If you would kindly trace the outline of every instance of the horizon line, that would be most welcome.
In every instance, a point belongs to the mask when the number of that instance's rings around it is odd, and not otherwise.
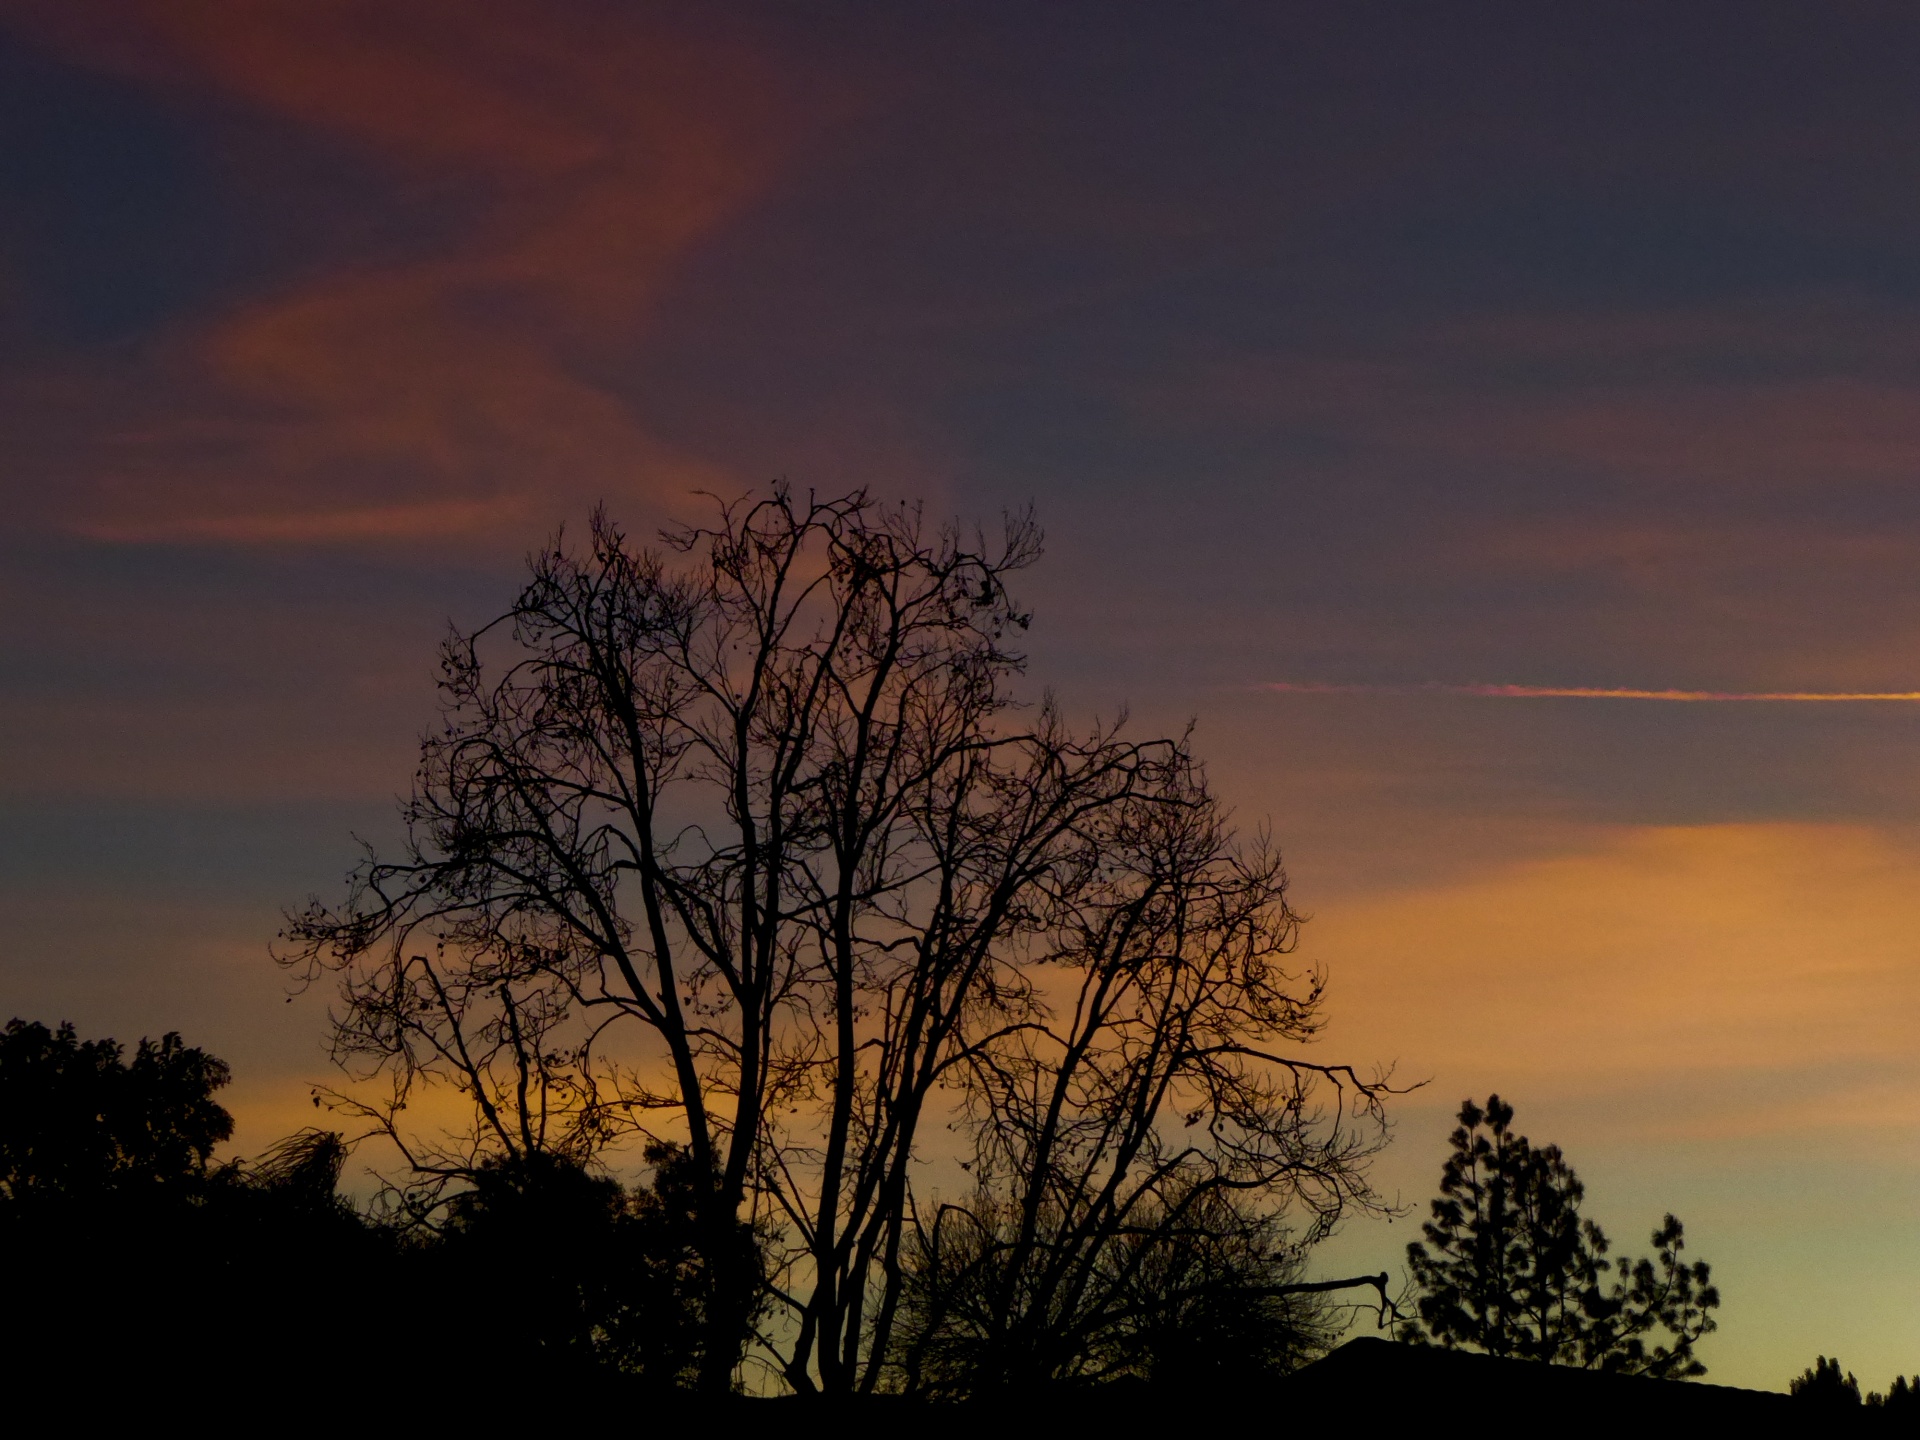
[[[1295,694],[1371,694],[1394,695],[1436,694],[1488,698],[1548,699],[1553,698],[1629,700],[1686,703],[1920,703],[1920,691],[1890,692],[1848,692],[1780,691],[1742,692],[1702,690],[1434,682],[1388,683],[1278,682],[1259,683],[1252,688],[1270,693]]]

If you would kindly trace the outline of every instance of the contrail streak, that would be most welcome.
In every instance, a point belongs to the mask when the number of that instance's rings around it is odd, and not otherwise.
[[[1898,692],[1818,692],[1796,691],[1732,692],[1699,690],[1517,685],[1511,684],[1460,684],[1436,682],[1409,684],[1347,684],[1312,682],[1270,682],[1254,687],[1270,693],[1313,694],[1435,694],[1498,698],[1542,699],[1547,698],[1600,699],[1698,703],[1920,703],[1920,691]]]

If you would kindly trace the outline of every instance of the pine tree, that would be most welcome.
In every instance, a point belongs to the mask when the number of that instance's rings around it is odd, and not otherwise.
[[[1789,1383],[1789,1394],[1805,1402],[1827,1408],[1848,1408],[1860,1406],[1862,1402],[1859,1384],[1852,1372],[1843,1372],[1837,1356],[1831,1359],[1820,1355],[1813,1367]]]
[[[1653,1235],[1654,1257],[1616,1264],[1607,1258],[1610,1243],[1598,1224],[1580,1214],[1585,1189],[1557,1146],[1536,1147],[1512,1129],[1513,1109],[1495,1096],[1483,1108],[1465,1101],[1423,1240],[1409,1245],[1409,1266],[1419,1291],[1418,1319],[1403,1329],[1403,1339],[1566,1365],[1675,1379],[1706,1373],[1694,1353],[1694,1342],[1716,1327],[1709,1313],[1720,1301],[1707,1264],[1683,1262],[1684,1228],[1671,1214]],[[1665,1343],[1648,1344],[1655,1332],[1665,1332]]]
[[[1910,1382],[1907,1377],[1896,1375],[1885,1395],[1870,1392],[1864,1403],[1869,1407],[1890,1410],[1902,1415],[1910,1415],[1920,1410],[1920,1376],[1915,1376]]]

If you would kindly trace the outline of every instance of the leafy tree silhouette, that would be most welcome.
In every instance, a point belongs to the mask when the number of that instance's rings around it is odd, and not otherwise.
[[[1606,1258],[1610,1243],[1599,1226],[1579,1213],[1585,1190],[1557,1146],[1536,1147],[1512,1129],[1513,1109],[1495,1094],[1484,1108],[1465,1101],[1423,1240],[1409,1244],[1409,1266],[1418,1289],[1418,1319],[1402,1329],[1406,1339],[1564,1365],[1665,1378],[1684,1378],[1706,1373],[1693,1351],[1696,1340],[1716,1328],[1710,1312],[1720,1302],[1706,1262],[1683,1262],[1683,1225],[1670,1214],[1652,1237],[1656,1256],[1618,1265]],[[1648,1345],[1655,1332],[1665,1332],[1667,1342]]]
[[[432,1225],[401,1210],[375,1224],[338,1190],[348,1149],[339,1133],[311,1128],[281,1140],[254,1161],[211,1162],[233,1121],[212,1097],[230,1075],[226,1064],[171,1034],[133,1049],[16,1018],[0,1031],[0,1252],[8,1255],[8,1370],[52,1385],[101,1354],[113,1355],[113,1385],[122,1393],[183,1393],[224,1373],[264,1386],[294,1380],[364,1327],[369,1297],[438,1292],[449,1314],[484,1318],[490,1336],[523,1375],[685,1386],[698,1373],[712,1333],[746,1338],[763,1285],[758,1235],[742,1224],[722,1248],[703,1229],[704,1177],[681,1146],[649,1146],[650,1184],[630,1191],[566,1158],[535,1151],[484,1165]],[[430,1371],[469,1363],[470,1327],[413,1336],[410,1354]]]
[[[688,1150],[656,1143],[645,1154],[654,1171],[651,1185],[631,1191],[567,1158],[538,1150],[488,1161],[453,1199],[430,1260],[449,1307],[493,1315],[498,1338],[533,1367],[551,1372],[620,1371],[660,1388],[691,1386],[698,1377],[710,1335],[747,1336],[762,1278],[756,1237],[744,1223],[736,1227],[731,1249],[716,1255],[702,1220],[703,1180]],[[714,1325],[710,1312],[728,1306],[728,1323]],[[729,1368],[741,1358],[735,1352],[721,1360]]]
[[[101,1200],[114,1195],[161,1192],[184,1199],[205,1182],[211,1150],[232,1134],[232,1118],[212,1097],[230,1079],[227,1065],[169,1032],[158,1041],[141,1039],[130,1063],[115,1040],[80,1041],[71,1023],[54,1029],[15,1018],[0,1031],[0,1199],[20,1207],[48,1201]]]
[[[56,1028],[15,1018],[0,1031],[0,1252],[8,1256],[9,1361],[24,1385],[55,1385],[77,1367],[90,1367],[95,1391],[188,1395],[236,1371],[260,1381],[287,1373],[353,1330],[364,1295],[392,1291],[400,1256],[393,1236],[367,1223],[336,1191],[346,1147],[332,1132],[313,1130],[286,1139],[254,1163],[213,1164],[212,1151],[232,1133],[232,1119],[213,1096],[230,1078],[226,1064],[173,1033],[127,1050],[113,1039],[81,1040],[69,1023]]]

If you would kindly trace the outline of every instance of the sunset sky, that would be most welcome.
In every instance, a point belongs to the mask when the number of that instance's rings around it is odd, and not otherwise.
[[[1327,1059],[1394,1063],[1409,1082],[1380,1182],[1423,1211],[1458,1101],[1498,1090],[1525,1131],[1564,1146],[1617,1245],[1635,1251],[1670,1208],[1726,1292],[1711,1379],[1770,1388],[1833,1353],[1873,1388],[1920,1368],[1920,9],[1907,4],[750,4],[0,0],[0,585],[4,585],[0,1011],[129,1039],[174,1028],[232,1062],[242,1153],[308,1121],[307,1083],[326,1079],[323,994],[290,999],[266,952],[282,906],[337,892],[357,835],[386,840],[433,704],[433,643],[506,607],[525,551],[602,499],[635,532],[777,477],[830,493],[860,486],[967,518],[1033,502],[1049,552],[1021,589],[1034,614],[1031,676],[1083,720],[1128,706],[1142,731],[1197,721],[1197,744],[1246,828],[1271,824],[1331,983]],[[1315,1262],[1321,1274],[1395,1266],[1418,1218],[1352,1225]]]

